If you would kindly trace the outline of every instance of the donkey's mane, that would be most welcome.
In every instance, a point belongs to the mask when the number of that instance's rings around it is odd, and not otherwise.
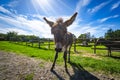
[[[63,23],[63,18],[59,18],[55,21],[58,23]]]

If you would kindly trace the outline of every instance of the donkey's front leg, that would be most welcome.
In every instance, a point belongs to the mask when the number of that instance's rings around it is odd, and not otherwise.
[[[55,65],[56,61],[56,60],[58,57],[58,53],[57,50],[54,58],[53,66],[52,64],[51,71],[52,71]]]
[[[65,69],[67,69],[67,62],[66,64],[67,58],[67,51],[64,51],[64,55],[63,56],[65,65]]]

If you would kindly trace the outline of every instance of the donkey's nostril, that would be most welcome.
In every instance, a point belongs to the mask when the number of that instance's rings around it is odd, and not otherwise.
[[[62,51],[62,48],[55,48],[55,51],[60,52]]]
[[[61,53],[62,49],[62,48],[60,48],[59,50]]]

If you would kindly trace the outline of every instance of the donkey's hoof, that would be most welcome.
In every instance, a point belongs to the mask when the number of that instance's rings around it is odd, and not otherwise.
[[[51,73],[53,70],[54,69],[50,69]]]
[[[52,71],[53,71],[53,67],[49,70]]]

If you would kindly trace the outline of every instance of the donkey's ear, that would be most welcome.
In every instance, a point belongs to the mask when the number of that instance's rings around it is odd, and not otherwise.
[[[44,17],[42,18],[46,21],[47,20],[46,17]]]
[[[46,17],[43,17],[43,18],[50,27],[52,27],[54,23],[54,22],[47,20]]]
[[[76,13],[78,12],[74,13],[72,17],[66,21],[64,23],[65,26],[67,27],[72,24],[76,17],[78,13]]]

